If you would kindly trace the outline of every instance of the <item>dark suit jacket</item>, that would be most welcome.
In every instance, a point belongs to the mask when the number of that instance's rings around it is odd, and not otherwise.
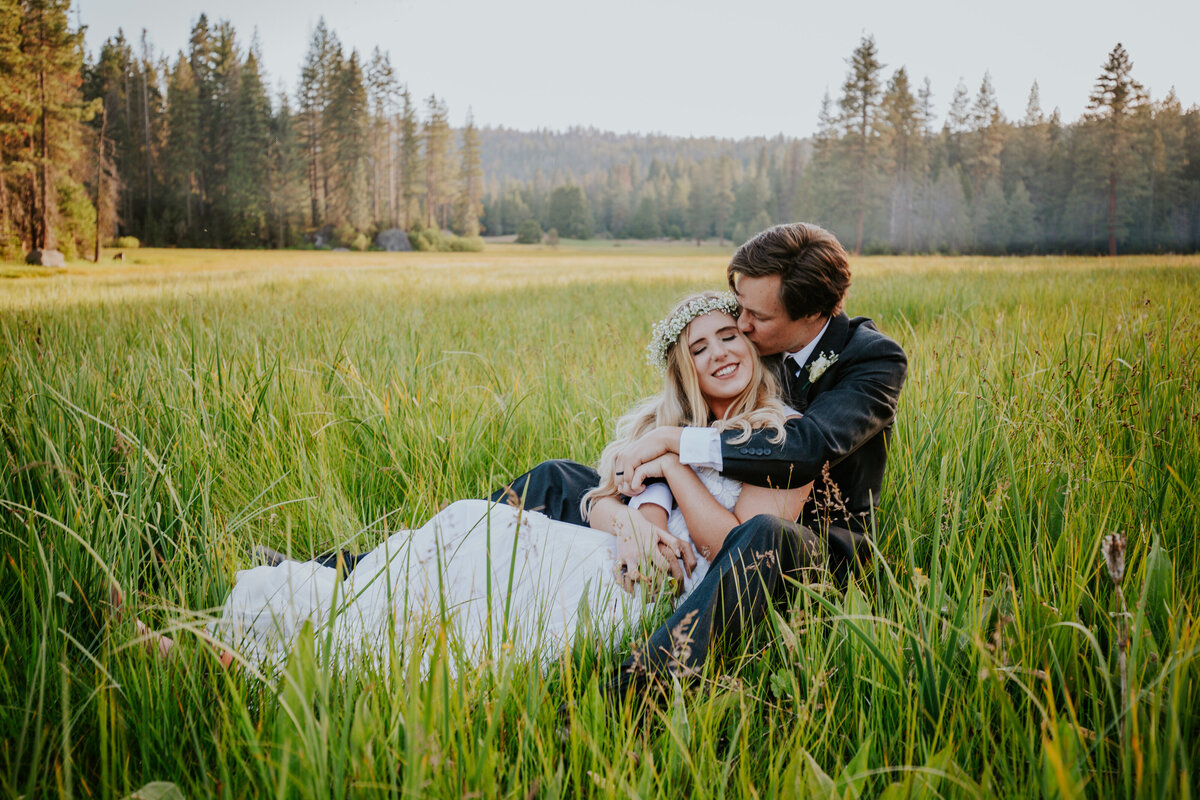
[[[833,318],[798,378],[784,370],[779,356],[766,359],[783,381],[785,400],[803,414],[803,418],[787,422],[785,441],[772,445],[765,430],[754,433],[749,441],[736,445],[728,444],[739,432],[722,433],[722,456],[725,475],[759,486],[797,486],[816,481],[801,520],[815,527],[827,523],[862,532],[868,530],[872,506],[878,504],[887,457],[887,448],[907,367],[907,356],[897,343],[880,332],[870,319],[839,314]],[[822,354],[837,353],[838,359],[815,381],[808,381],[808,366]],[[821,471],[829,464],[829,481],[837,486],[843,508],[839,508]]]

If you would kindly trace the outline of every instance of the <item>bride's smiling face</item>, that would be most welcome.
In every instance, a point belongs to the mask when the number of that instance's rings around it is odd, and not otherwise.
[[[684,342],[696,371],[700,389],[716,416],[722,416],[729,403],[745,389],[752,378],[754,354],[749,340],[738,331],[736,319],[724,312],[714,311],[694,319],[684,333]]]

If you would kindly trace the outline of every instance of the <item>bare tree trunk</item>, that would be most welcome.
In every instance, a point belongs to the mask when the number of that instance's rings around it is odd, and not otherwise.
[[[318,201],[317,159],[315,143],[309,145],[309,167],[308,171],[312,226],[317,227],[320,223],[320,217]]]
[[[399,224],[399,200],[397,192],[394,154],[393,120],[389,117],[387,125],[387,145],[388,161],[389,191],[390,220],[393,227]]]
[[[1116,196],[1117,178],[1114,170],[1110,175],[1108,191],[1108,253],[1111,257],[1117,255],[1116,232]]]
[[[103,190],[104,156],[104,147],[107,117],[106,106],[101,105],[101,127],[98,141],[97,164],[96,195],[96,222],[94,256],[94,262],[99,264],[102,253],[103,211],[102,206]]]
[[[149,229],[152,210],[152,151],[148,97],[148,86],[147,73],[149,66],[149,58],[143,62],[142,75],[142,93],[146,157],[145,161],[146,171],[146,197],[147,201],[146,214],[146,228]]]
[[[862,109],[860,138],[859,189],[856,244],[854,252],[857,256],[862,253],[862,249],[864,229],[867,182],[867,141],[869,121],[867,98],[864,93],[862,100]]]
[[[40,185],[39,189],[40,197],[38,214],[39,218],[37,237],[35,248],[45,250],[49,241],[48,228],[48,189],[49,167],[47,114],[45,80],[45,70],[39,70],[39,89],[41,105],[40,136]]]
[[[1110,150],[1110,157],[1108,189],[1108,255],[1113,256],[1117,255],[1116,234],[1116,203],[1118,176],[1118,162],[1119,130],[1116,112],[1114,111],[1112,130],[1112,140]]]

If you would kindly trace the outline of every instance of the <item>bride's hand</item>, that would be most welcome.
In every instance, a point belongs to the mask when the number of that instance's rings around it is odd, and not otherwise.
[[[677,427],[662,427],[644,434],[619,453],[615,461],[615,475],[619,491],[626,496],[635,496],[643,492],[645,478],[655,476],[644,473],[637,478],[637,471],[665,455],[673,455],[678,451],[679,439],[682,429]]]
[[[685,576],[690,576],[695,568],[697,563],[696,552],[692,544],[671,534],[664,530],[656,528],[656,545],[659,555],[665,560],[668,571],[678,581],[681,587]]]
[[[623,475],[615,475],[618,491],[630,497],[636,496],[645,490],[645,481],[655,478],[669,479],[670,471],[681,466],[678,455],[672,452],[666,452],[635,467],[632,472],[627,472]]]
[[[637,581],[653,584],[665,573],[670,574],[681,586],[685,575],[690,575],[696,564],[696,554],[691,544],[655,527],[647,531],[624,527],[616,533],[617,543],[614,575],[625,590],[632,594]]]

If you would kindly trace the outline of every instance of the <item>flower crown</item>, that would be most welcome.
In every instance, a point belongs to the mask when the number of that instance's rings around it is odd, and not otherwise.
[[[724,292],[702,296],[692,300],[679,308],[666,318],[653,325],[651,339],[647,347],[647,362],[652,366],[665,370],[667,352],[687,326],[696,318],[715,311],[722,311],[736,318],[740,307],[732,292]]]

